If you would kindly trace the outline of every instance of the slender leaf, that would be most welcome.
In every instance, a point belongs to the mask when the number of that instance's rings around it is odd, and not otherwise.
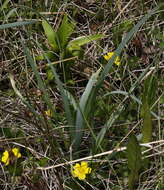
[[[150,142],[152,137],[152,123],[151,112],[150,108],[153,103],[154,103],[156,90],[156,80],[153,75],[151,76],[149,76],[145,81],[144,85],[144,89],[142,101],[141,116],[143,119],[143,124],[142,133],[143,137],[142,138],[142,142],[145,143]]]
[[[129,170],[130,168],[129,183],[129,189],[132,190],[135,188],[135,185],[138,180],[138,177],[139,171],[141,167],[142,160],[141,149],[136,137],[132,134],[129,138],[129,140],[127,146],[127,152],[128,166]]]
[[[70,41],[67,46],[67,49],[71,51],[74,50],[74,46],[75,48],[86,44],[91,42],[92,41],[100,39],[106,36],[103,34],[93,34],[95,35],[83,36],[76,38],[75,39]]]
[[[81,139],[83,134],[83,130],[85,125],[85,120],[87,118],[90,112],[92,106],[91,106],[89,101],[88,101],[91,94],[93,88],[94,88],[97,81],[97,79],[101,70],[101,67],[97,72],[92,74],[91,78],[88,83],[83,94],[80,99],[79,107],[77,111],[76,122],[76,126],[75,124],[76,129],[74,141],[74,146],[76,150],[80,145]],[[83,118],[85,117],[85,119]]]
[[[71,105],[73,106],[75,112],[76,110],[77,112],[78,106],[73,96],[69,91],[65,90],[64,89],[65,94],[67,97],[70,104]]]
[[[152,137],[152,120],[150,112],[150,108],[147,102],[145,102],[143,106],[143,110],[144,110],[142,114],[143,114],[143,121],[142,136],[143,134],[142,138],[142,142],[144,143],[147,143],[151,141]]]
[[[133,84],[129,91],[129,92],[122,91],[118,90],[119,91],[113,91],[105,94],[104,96],[108,96],[114,94],[119,94],[127,96],[125,98],[129,97],[140,105],[142,105],[142,101],[134,95],[132,93],[135,88],[139,82],[140,81],[142,80],[145,75],[145,71],[143,74],[142,73],[135,85]],[[152,111],[150,111],[151,115],[152,115],[157,119],[159,119],[159,116],[157,115]]]
[[[122,105],[120,106],[119,106],[115,112],[111,114],[110,118],[109,119],[104,126],[100,131],[97,136],[96,141],[96,147],[98,148],[100,147],[102,143],[106,133],[110,128],[119,116],[124,109],[124,106]]]
[[[13,8],[15,9],[10,10],[5,17],[6,22],[10,17],[11,17],[16,14],[16,12],[17,8]]]
[[[147,101],[149,106],[153,105],[155,101],[156,97],[157,83],[156,76],[155,78],[154,74],[150,75],[149,75],[147,79],[146,79],[144,83],[144,87],[143,98],[142,97],[143,103],[146,99]]]
[[[18,27],[26,25],[34,24],[35,23],[39,21],[30,20],[32,21],[21,21],[12,23],[4,24],[0,25],[0,30],[6,29],[9,28]]]

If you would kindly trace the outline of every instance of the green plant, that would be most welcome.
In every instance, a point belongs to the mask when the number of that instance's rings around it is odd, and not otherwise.
[[[69,69],[74,62],[74,59],[79,58],[79,59],[83,59],[83,51],[82,46],[91,42],[92,41],[100,39],[106,36],[102,34],[97,34],[85,36],[78,37],[72,40],[70,40],[70,38],[73,33],[75,29],[75,22],[71,21],[66,14],[65,14],[60,25],[57,29],[57,31],[55,31],[49,23],[45,20],[42,21],[42,25],[49,44],[51,48],[51,51],[48,51],[44,52],[44,54],[37,57],[40,60],[46,56],[52,61],[59,61],[63,62],[64,60],[63,66],[64,70],[64,74],[67,79],[66,81],[70,79],[70,73]],[[48,71],[49,75],[48,80],[53,80],[53,74],[49,74],[51,73],[51,69],[49,70]]]

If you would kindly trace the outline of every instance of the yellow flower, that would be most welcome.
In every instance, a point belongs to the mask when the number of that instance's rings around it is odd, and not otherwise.
[[[50,109],[44,112],[46,116],[51,117],[52,117],[52,113]]]
[[[2,156],[1,161],[7,166],[8,165],[17,159],[21,157],[21,153],[20,153],[18,148],[14,148],[8,151],[9,150],[6,150],[4,151]]]
[[[9,152],[7,150],[4,152],[3,153],[1,160],[4,164],[5,163],[6,166],[9,165]]]
[[[81,165],[78,163],[75,164],[75,166],[73,166],[73,170],[71,172],[73,176],[74,177],[78,177],[79,180],[84,180],[86,178],[86,174],[90,174],[92,169],[89,167],[88,168],[88,163],[84,161],[83,162],[82,160]]]
[[[20,158],[21,157],[21,153],[20,153],[18,148],[13,148],[12,151],[15,157]]]
[[[107,61],[111,59],[114,54],[114,52],[109,52],[105,55],[104,56],[104,57]],[[115,61],[114,63],[119,66],[120,64],[120,60],[119,56],[116,56]]]

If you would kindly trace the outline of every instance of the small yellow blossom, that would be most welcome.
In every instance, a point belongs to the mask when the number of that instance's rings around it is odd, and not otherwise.
[[[46,116],[51,117],[52,117],[52,111],[50,109],[44,112]]]
[[[76,163],[74,167],[73,165],[73,170],[71,172],[73,176],[74,177],[78,177],[79,180],[84,180],[86,178],[86,174],[90,174],[92,169],[89,167],[88,168],[88,163],[84,161],[82,161],[81,164],[77,163]]]
[[[10,162],[12,162],[17,159],[21,157],[21,153],[20,153],[18,148],[14,148],[8,151],[9,150],[6,150],[4,151],[2,156],[1,160],[6,166],[10,164]]]
[[[21,157],[21,153],[20,153],[18,148],[13,148],[12,151],[15,157],[20,158]]]
[[[6,166],[9,165],[9,152],[7,150],[4,152],[3,153],[1,160],[4,164],[5,163]]]
[[[107,61],[111,59],[114,54],[114,52],[109,52],[105,55],[104,56],[104,57]],[[119,56],[116,56],[114,64],[115,63],[118,67],[120,64],[120,60]]]

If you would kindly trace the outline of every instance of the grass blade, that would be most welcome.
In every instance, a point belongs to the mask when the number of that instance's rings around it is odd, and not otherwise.
[[[32,24],[39,22],[35,20],[36,21],[32,20],[30,21],[21,21],[12,23],[4,24],[0,25],[0,30],[3,30],[9,28],[18,27]]]
[[[88,83],[83,94],[82,94],[79,105],[77,112],[76,119],[76,129],[74,141],[74,145],[75,149],[78,149],[79,145],[80,147],[81,139],[83,134],[83,130],[85,125],[85,120],[88,116],[91,110],[91,106],[92,107],[89,101],[90,100],[92,100],[92,98],[90,98],[91,93],[93,89],[94,88],[97,81],[97,79],[101,70],[101,67],[96,73],[92,74],[91,78]]]
[[[120,105],[115,112],[111,114],[110,118],[106,123],[102,129],[100,131],[97,136],[96,141],[96,146],[97,148],[101,147],[101,145],[105,136],[106,133],[110,128],[119,116],[124,109],[124,106],[122,105]]]

